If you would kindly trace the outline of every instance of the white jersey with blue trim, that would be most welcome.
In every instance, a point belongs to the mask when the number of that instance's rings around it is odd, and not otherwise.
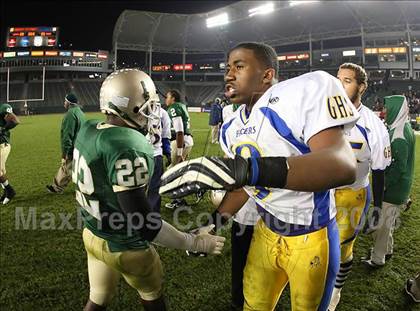
[[[233,216],[233,220],[241,224],[246,225],[255,225],[260,217],[258,213],[255,201],[253,197],[251,196],[241,209]],[[235,143],[235,129],[239,129],[242,128],[242,123],[239,112],[244,105],[243,105],[235,111],[232,111],[232,113],[227,120],[227,122],[222,123],[222,127],[229,122],[229,131],[224,135],[229,135],[229,141]],[[225,154],[230,157],[233,155],[230,153]],[[220,135],[219,138],[220,144],[224,144],[220,140]]]
[[[367,106],[361,105],[358,110],[360,114],[361,118],[364,122],[366,127],[368,140],[371,147],[371,170],[385,170],[385,168],[391,164],[391,146],[388,131],[381,119],[371,110]]]
[[[245,105],[241,107],[238,112],[241,125],[230,128],[236,119],[232,119],[222,126],[220,138],[221,145],[225,153],[232,157],[236,154],[240,154],[245,157],[285,156],[284,157],[303,155],[310,152],[308,141],[316,134],[331,127],[342,126],[346,129],[353,127],[359,117],[358,113],[347,96],[339,80],[324,71],[317,71],[278,83],[267,90],[254,106],[249,116],[246,115]],[[285,235],[298,235],[317,230],[327,225],[336,215],[333,191],[313,192],[301,192],[283,189],[256,187],[244,187],[248,194],[254,198],[258,206],[258,211],[267,225],[273,230]]]
[[[171,135],[170,129],[171,125],[171,121],[168,113],[164,109],[159,107],[159,112],[160,118],[152,119],[150,130],[147,135],[147,138],[152,145],[154,150],[154,156],[158,156],[163,154],[162,149],[162,138],[166,138],[170,139]]]
[[[388,132],[380,119],[368,108],[360,104],[358,111],[360,113],[360,117],[356,124],[356,126],[345,132],[346,139],[348,140],[355,154],[357,161],[357,168],[356,179],[354,183],[350,185],[341,187],[339,188],[350,188],[354,190],[358,190],[369,185],[369,178],[370,170],[383,170],[390,164],[391,160],[390,145]]]

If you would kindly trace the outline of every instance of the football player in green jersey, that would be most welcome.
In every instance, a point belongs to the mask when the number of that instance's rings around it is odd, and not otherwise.
[[[172,89],[167,92],[165,102],[168,107],[167,111],[171,121],[171,163],[170,167],[187,159],[191,151],[193,144],[193,138],[190,129],[190,117],[186,105],[181,102],[181,96],[178,90]],[[188,205],[185,199],[176,199],[171,202],[165,204],[165,207],[171,209],[175,209],[179,207]]]
[[[225,238],[208,234],[211,226],[194,234],[181,232],[160,218],[160,214],[151,212],[147,198],[146,190],[149,179],[153,172],[153,149],[144,136],[153,119],[158,117],[156,101],[157,96],[154,83],[148,75],[138,69],[123,69],[114,72],[103,82],[100,92],[100,107],[102,112],[106,114],[106,122],[89,120],[82,125],[75,143],[72,178],[77,185],[76,198],[82,208],[82,215],[84,222],[83,241],[87,252],[90,289],[89,299],[85,307],[85,311],[105,310],[117,290],[117,285],[121,276],[138,292],[145,310],[166,310],[162,289],[163,272],[159,256],[151,242],[170,248],[207,252],[220,255]]]
[[[181,162],[186,159],[191,151],[193,144],[193,139],[191,135],[190,126],[190,119],[188,111],[185,104],[182,103],[180,93],[176,90],[169,90],[166,95],[166,103],[168,107],[168,114],[171,120],[171,127],[172,141],[171,145],[172,155],[172,163],[173,165]]]
[[[71,181],[71,169],[74,143],[81,125],[85,120],[84,114],[78,103],[78,99],[75,94],[70,93],[65,95],[64,103],[64,107],[67,111],[63,118],[61,128],[61,147],[62,153],[61,164],[53,180],[52,184],[45,186],[50,193],[63,193],[64,189]]]
[[[1,103],[0,106],[0,184],[4,190],[3,194],[0,199],[0,204],[5,204],[9,203],[12,198],[17,194],[11,185],[10,185],[6,175],[6,162],[11,149],[10,142],[10,130],[17,126],[19,123],[17,116],[13,113],[13,109],[10,105],[5,103]]]

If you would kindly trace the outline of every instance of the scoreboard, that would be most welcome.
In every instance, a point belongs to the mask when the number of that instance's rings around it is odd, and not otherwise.
[[[7,34],[6,47],[9,48],[17,48],[40,47],[56,47],[58,39],[58,27],[10,27]]]

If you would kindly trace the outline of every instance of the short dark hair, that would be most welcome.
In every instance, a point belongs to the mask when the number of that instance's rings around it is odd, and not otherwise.
[[[278,63],[277,54],[273,47],[269,45],[264,43],[252,42],[243,42],[236,45],[236,46],[229,50],[228,57],[232,51],[242,48],[245,49],[252,50],[256,56],[258,60],[262,62],[266,68],[273,68],[275,72],[275,78],[278,79],[279,66]]]
[[[167,92],[175,99],[175,102],[180,102],[181,100],[181,96],[179,91],[175,89],[172,89]]]
[[[340,65],[339,69],[347,69],[352,70],[355,74],[356,79],[358,84],[365,84],[367,87],[368,83],[368,79],[367,74],[365,70],[362,66],[352,63],[344,63]]]

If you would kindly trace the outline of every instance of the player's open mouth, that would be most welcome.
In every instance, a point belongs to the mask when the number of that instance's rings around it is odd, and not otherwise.
[[[227,86],[226,84],[225,91],[225,97],[229,98],[233,97],[236,93],[236,89],[233,86],[228,84]]]

